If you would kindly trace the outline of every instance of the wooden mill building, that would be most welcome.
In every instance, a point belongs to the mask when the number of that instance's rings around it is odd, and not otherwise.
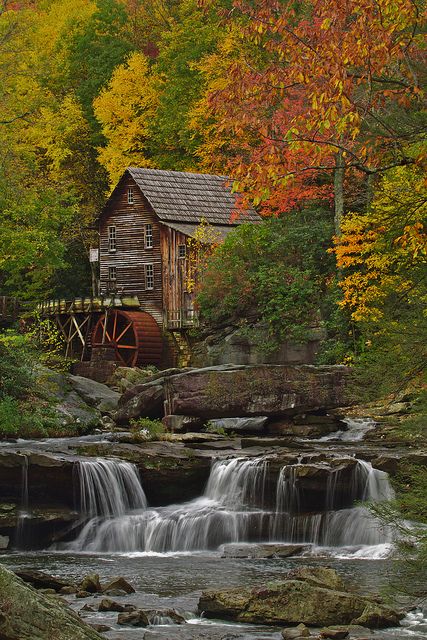
[[[212,233],[222,240],[232,228],[244,221],[259,221],[259,216],[252,210],[244,211],[236,219],[236,195],[232,193],[230,181],[221,176],[130,167],[125,172],[109,198],[99,218],[100,248],[100,293],[104,294],[112,290],[125,295],[137,295],[143,310],[151,314],[157,322],[170,329],[188,326],[194,320],[194,294],[188,286],[188,239],[193,237],[202,219],[207,222]]]
[[[172,335],[177,343],[189,328],[197,323],[194,294],[189,284],[189,239],[194,236],[202,221],[208,224],[209,234],[221,240],[234,228],[243,222],[260,222],[260,217],[251,209],[243,211],[238,209],[236,194],[232,193],[231,180],[222,176],[129,167],[124,173],[108,199],[98,218],[99,230],[99,297],[95,299],[82,298],[76,302],[52,301],[43,307],[44,314],[54,316],[69,346],[75,341],[83,345],[82,360],[87,359],[91,351],[93,360],[95,347],[114,347],[116,361],[132,366],[150,363],[161,364],[164,360],[165,347]]]

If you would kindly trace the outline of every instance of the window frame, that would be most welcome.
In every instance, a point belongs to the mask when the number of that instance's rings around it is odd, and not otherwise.
[[[108,251],[109,253],[113,253],[117,251],[117,229],[116,225],[109,225],[108,228]]]
[[[127,189],[127,203],[130,204],[134,204],[134,190],[132,186],[129,186]]]
[[[144,225],[144,245],[145,249],[151,249],[154,247],[153,236],[153,226],[151,223],[147,223],[145,224]],[[151,240],[149,241],[151,242],[147,242],[147,239]]]
[[[148,291],[153,291],[155,282],[154,281],[154,264],[152,263],[146,263],[144,264],[145,286],[145,290]],[[151,286],[147,286],[149,281],[151,282]],[[147,272],[151,269],[151,273]]]
[[[187,247],[185,243],[181,243],[183,244],[178,244],[178,259],[186,259],[187,255],[187,252],[186,254]],[[183,253],[182,251],[183,248]]]
[[[117,282],[117,267],[114,265],[110,266],[108,266],[108,281],[111,282]]]

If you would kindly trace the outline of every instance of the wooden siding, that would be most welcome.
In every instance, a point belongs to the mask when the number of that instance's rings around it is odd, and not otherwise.
[[[194,304],[194,294],[187,292],[188,264],[187,258],[179,258],[179,245],[187,245],[188,237],[185,235],[165,225],[161,225],[160,236],[160,241],[163,269],[163,302],[164,310],[171,318],[171,314],[191,311]]]
[[[149,312],[161,324],[163,316],[162,275],[162,261],[160,247],[160,227],[157,217],[131,177],[127,177],[122,183],[120,188],[112,197],[100,220],[100,292],[102,296],[107,293],[109,274],[109,267],[116,267],[117,278],[116,287],[119,295],[136,295],[144,311]],[[154,268],[154,289],[146,291],[145,286],[145,264],[152,264]],[[108,248],[108,226],[116,226],[116,252],[111,252]],[[153,248],[146,249],[144,237],[145,224],[151,224],[153,233]],[[133,204],[128,204],[128,187],[133,187]]]

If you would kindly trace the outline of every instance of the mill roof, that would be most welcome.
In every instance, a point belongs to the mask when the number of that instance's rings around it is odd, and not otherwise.
[[[236,209],[238,195],[232,192],[232,180],[224,176],[152,169],[146,168],[128,167],[125,173],[131,176],[161,221],[168,223],[175,223],[198,224],[202,218],[214,225],[228,225],[240,224],[244,222],[259,222],[261,218],[251,207],[245,210],[240,209],[237,217],[232,220],[232,216]]]

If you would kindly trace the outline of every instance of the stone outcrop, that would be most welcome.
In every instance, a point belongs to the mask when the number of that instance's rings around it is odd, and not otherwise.
[[[260,543],[246,544],[231,543],[223,545],[222,551],[222,558],[248,558],[252,559],[269,558],[283,558],[301,554],[304,550],[308,549],[309,545],[297,544],[275,543]]]
[[[346,385],[351,371],[345,366],[332,366],[316,367],[308,365],[296,366],[275,366],[262,365],[258,366],[239,367],[229,366],[205,368],[166,378],[166,403],[168,414],[192,415],[208,419],[217,418],[251,416],[283,416],[343,406],[352,402]]]
[[[218,590],[211,590],[203,592],[199,602],[199,612],[203,612],[206,617],[228,619],[247,623],[280,625],[301,624],[312,626],[329,626],[337,624],[357,624],[374,628],[397,626],[403,615],[371,599],[348,591],[336,572],[327,568],[306,567],[289,572],[284,580],[271,582],[252,588],[244,586],[230,589]]]
[[[100,640],[101,636],[54,596],[49,596],[39,593],[19,579],[15,574],[0,566],[0,638],[6,640],[53,640]]]
[[[116,409],[121,396],[118,392],[114,391],[105,385],[81,376],[70,375],[68,379],[73,389],[86,403],[86,404],[95,408],[102,414],[110,412]]]

